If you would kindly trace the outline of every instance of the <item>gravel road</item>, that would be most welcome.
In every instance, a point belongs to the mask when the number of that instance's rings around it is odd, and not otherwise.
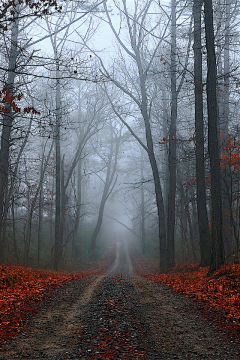
[[[5,348],[0,353],[0,360],[31,359],[29,360],[46,359],[55,360],[120,359],[171,360],[175,359],[202,360],[240,360],[240,355],[237,346],[226,339],[223,332],[218,331],[205,321],[188,300],[163,286],[135,276],[128,252],[125,244],[118,244],[115,263],[107,274],[100,276],[93,276],[75,281],[56,291],[43,307],[40,313],[32,319],[28,331],[22,334],[17,338],[5,344]]]

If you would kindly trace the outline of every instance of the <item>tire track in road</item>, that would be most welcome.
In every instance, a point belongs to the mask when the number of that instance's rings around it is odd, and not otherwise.
[[[198,360],[238,360],[240,356],[239,352],[232,345],[222,341],[214,330],[203,320],[198,312],[194,312],[186,299],[177,295],[165,287],[153,283],[148,280],[135,276],[127,245],[124,241],[117,245],[115,261],[109,271],[103,275],[89,277],[72,282],[54,292],[51,299],[47,301],[41,313],[34,318],[27,331],[6,346],[7,352],[0,352],[0,360],[39,360],[43,359],[52,360],[99,360],[103,359],[116,360],[120,359],[169,360],[177,359]]]
[[[82,319],[89,303],[94,293],[105,277],[114,272],[119,267],[120,251],[120,245],[117,246],[115,261],[113,265],[107,273],[103,275],[97,275],[77,280],[55,291],[52,297],[51,301],[46,302],[40,314],[36,315],[34,319],[31,323],[27,331],[4,347],[9,351],[0,351],[0,360],[31,359],[31,360],[48,359],[52,359],[67,351],[71,351],[68,344],[73,342],[75,334],[75,330],[80,328]]]
[[[63,351],[67,348],[67,344],[72,338],[72,330],[76,327],[78,327],[83,315],[84,309],[86,305],[89,301],[94,291],[103,278],[103,276],[91,276],[91,277],[78,280],[73,282],[54,292],[52,299],[44,304],[43,309],[40,314],[36,315],[34,319],[30,324],[29,328],[15,340],[11,341],[9,346],[6,346],[8,352],[0,353],[0,360],[30,359],[32,360],[43,359],[50,359]]]
[[[142,320],[138,305],[133,299],[134,293],[134,288],[129,277],[122,274],[116,273],[105,278],[94,297],[89,305],[84,321],[84,325],[80,334],[79,339],[76,345],[74,354],[66,354],[63,358],[64,360],[77,359],[95,360],[108,359],[116,360],[121,359],[140,359],[145,360],[156,359],[162,359],[156,351],[153,343],[147,333],[145,324]]]
[[[157,360],[162,359],[151,338],[145,323],[142,318],[137,298],[132,280],[133,269],[128,251],[127,243],[118,244],[117,249],[116,261],[111,269],[100,284],[89,304],[83,320],[83,325],[79,334],[79,338],[75,345],[72,353],[65,354],[61,360],[79,359],[83,360],[93,360],[110,359],[114,360],[127,359]]]

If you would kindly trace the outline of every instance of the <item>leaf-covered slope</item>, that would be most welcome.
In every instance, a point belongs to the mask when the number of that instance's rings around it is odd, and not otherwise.
[[[21,266],[0,266],[0,311],[1,315],[0,322],[0,339],[3,340],[10,339],[23,329],[26,325],[29,315],[37,312],[37,306],[52,290],[64,285],[71,281],[76,280],[91,275],[91,273],[71,274],[64,274],[47,271],[42,271],[34,270]]]
[[[240,264],[235,264],[233,265],[228,265],[223,267],[210,276],[207,276],[209,268],[207,267],[199,267],[195,265],[186,265],[176,266],[170,273],[154,275],[142,273],[138,267],[138,274],[147,278],[150,280],[164,284],[176,292],[184,294],[185,296],[198,302],[199,305],[202,309],[205,308],[204,314],[210,317],[211,311],[213,311],[216,316],[215,322],[222,328],[227,328],[233,331],[240,341]]]

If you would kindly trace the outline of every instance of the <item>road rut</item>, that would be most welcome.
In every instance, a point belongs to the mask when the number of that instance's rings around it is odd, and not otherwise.
[[[118,244],[115,262],[107,274],[99,276],[93,276],[75,281],[55,291],[51,299],[46,302],[39,314],[35,316],[27,331],[5,345],[5,349],[0,352],[0,360],[6,360],[29,359],[34,360],[47,359],[51,360],[122,359],[141,359],[150,360],[161,359],[165,360],[180,359],[223,360],[227,359],[236,360],[240,358],[238,347],[233,343],[229,343],[224,334],[215,329],[202,318],[200,313],[195,311],[192,304],[182,296],[176,294],[165,287],[134,275],[134,271],[126,244]]]

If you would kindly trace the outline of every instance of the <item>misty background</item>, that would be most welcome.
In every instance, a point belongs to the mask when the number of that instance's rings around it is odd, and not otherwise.
[[[9,8],[0,21],[0,48],[1,113],[0,192],[1,218],[0,245],[1,261],[34,266],[79,269],[91,261],[98,261],[107,249],[115,248],[116,242],[128,243],[132,254],[143,256],[157,267],[167,259],[168,267],[180,262],[199,262],[203,258],[198,214],[196,168],[196,119],[195,111],[196,77],[194,73],[194,27],[196,1],[137,1],[130,0],[108,1],[45,1],[42,5],[30,7],[16,0],[13,9]],[[216,59],[219,139],[227,139],[220,144],[222,177],[227,185],[222,189],[225,256],[230,259],[239,253],[239,71],[239,5],[237,1],[213,1]],[[207,79],[207,51],[202,17],[200,39],[202,43],[199,54],[202,58],[203,133],[204,169],[207,223],[207,234],[211,228],[212,211],[211,176],[208,142],[206,83]]]

